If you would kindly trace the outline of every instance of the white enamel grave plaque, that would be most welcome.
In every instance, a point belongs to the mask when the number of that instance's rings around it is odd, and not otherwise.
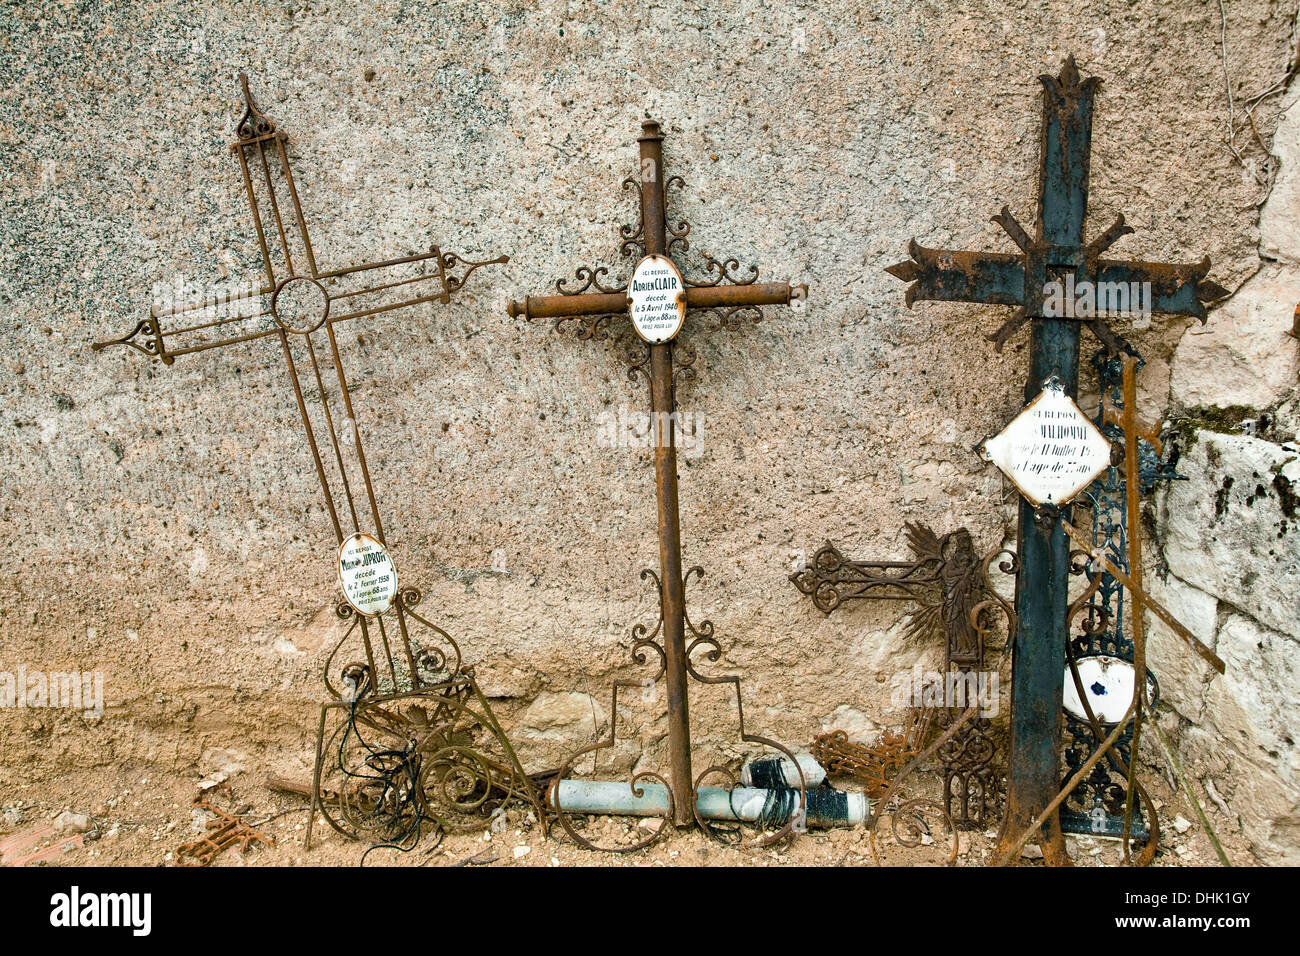
[[[1132,663],[1117,657],[1098,654],[1078,658],[1076,664],[1087,702],[1100,724],[1112,726],[1122,720],[1132,702],[1136,670]],[[1066,711],[1080,720],[1087,721],[1087,712],[1079,698],[1068,664],[1064,674],[1063,705]],[[1150,702],[1158,689],[1148,674],[1147,696]]]
[[[339,550],[339,576],[346,600],[353,608],[366,617],[376,617],[390,608],[397,593],[397,574],[390,556],[381,542],[370,534],[356,533],[344,541]]]
[[[628,286],[628,299],[629,313],[636,331],[647,343],[658,344],[672,340],[681,330],[686,314],[686,294],[685,285],[679,270],[669,258],[659,255],[649,255],[637,263]]]
[[[979,450],[982,458],[997,465],[1034,507],[1046,504],[1062,506],[1084,489],[1111,464],[1111,445],[1089,418],[1065,392],[1061,382],[1054,377],[1044,383],[1044,389],[998,435],[985,441]]]

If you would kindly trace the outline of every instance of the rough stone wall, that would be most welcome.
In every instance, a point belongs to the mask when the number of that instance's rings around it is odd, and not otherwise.
[[[1300,298],[1300,238],[1294,215],[1300,183],[1300,120],[1293,112],[1281,114],[1272,146],[1281,170],[1261,214],[1260,270],[1217,310],[1206,329],[1186,332],[1173,355],[1170,404],[1180,419],[1186,453],[1179,467],[1190,479],[1165,488],[1155,512],[1163,590],[1169,607],[1224,659],[1228,673],[1212,680],[1204,664],[1189,661],[1165,626],[1152,619],[1154,665],[1164,680],[1167,726],[1180,734],[1194,774],[1238,817],[1253,851],[1262,861],[1293,864],[1300,859],[1300,786],[1297,781],[1295,701],[1300,662],[1300,546],[1296,544],[1297,488],[1300,484],[1300,417],[1297,413],[1297,341],[1287,335],[1286,313]]]
[[[889,678],[937,651],[904,640],[899,607],[862,607],[826,620],[785,581],[791,563],[829,537],[854,554],[902,557],[904,520],[969,527],[983,548],[1003,541],[1015,522],[1011,491],[970,449],[1018,410],[1026,362],[1024,334],[998,355],[984,339],[1006,310],[928,303],[906,311],[900,283],[884,273],[913,236],[928,245],[1009,249],[990,216],[1006,202],[1023,222],[1033,220],[1041,72],[1057,72],[1067,52],[1102,82],[1094,130],[1090,235],[1122,213],[1137,230],[1116,251],[1159,261],[1213,260],[1212,279],[1237,292],[1203,330],[1163,318],[1129,336],[1149,362],[1140,382],[1145,413],[1223,423],[1226,405],[1272,416],[1263,437],[1202,436],[1183,459],[1191,481],[1171,488],[1154,515],[1167,586],[1229,662],[1230,677],[1207,684],[1186,653],[1158,657],[1172,732],[1239,817],[1261,860],[1297,860],[1292,674],[1297,667],[1294,536],[1285,439],[1295,438],[1296,343],[1281,335],[1300,289],[1293,210],[1291,89],[1264,98],[1244,124],[1251,98],[1284,80],[1293,61],[1295,4],[1254,0],[1229,4],[1224,31],[1240,161],[1224,142],[1230,121],[1218,4],[1173,2],[903,3],[503,4],[175,3],[6,6],[0,16],[0,391],[0,624],[0,668],[103,670],[108,708],[102,720],[49,711],[0,712],[0,782],[19,773],[72,793],[87,769],[129,763],[196,778],[218,765],[297,770],[309,759],[320,663],[335,631],[332,539],[279,355],[263,342],[154,367],[128,351],[90,353],[88,342],[128,331],[146,312],[155,282],[239,282],[257,275],[257,252],[228,146],[241,109],[235,75],[247,70],[260,106],[286,130],[319,262],[333,266],[412,253],[435,241],[472,257],[509,253],[510,265],[482,271],[452,305],[359,322],[344,343],[389,540],[404,578],[424,588],[426,613],[460,640],[531,764],[586,741],[605,714],[609,680],[626,672],[629,627],[654,615],[638,569],[656,564],[650,452],[601,446],[600,413],[643,408],[644,388],[625,379],[615,346],[573,341],[505,316],[507,298],[543,292],[582,263],[618,266],[618,226],[637,215],[619,181],[634,170],[637,126],[647,111],[665,124],[667,164],[687,180],[671,211],[693,223],[688,271],[709,255],[758,265],[763,277],[808,282],[810,305],[732,334],[688,326],[699,372],[679,396],[699,425],[699,454],[682,461],[684,559],[709,571],[689,607],[714,621],[730,665],[745,675],[749,725],[797,745],[829,725],[865,734],[890,722]],[[723,748],[735,733],[721,702],[697,707],[701,745]],[[1283,162],[1260,226],[1271,148]],[[638,739],[653,758],[662,732],[647,715]],[[1207,506],[1232,473],[1224,511]]]

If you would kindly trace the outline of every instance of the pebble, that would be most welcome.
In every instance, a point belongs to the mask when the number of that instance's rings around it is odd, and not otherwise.
[[[57,816],[53,822],[54,828],[61,833],[73,832],[78,833],[84,833],[90,830],[92,825],[91,819],[88,815],[65,810]]]
[[[528,855],[531,851],[531,847],[526,845],[522,845],[520,846],[516,846],[513,850],[513,855],[515,859],[520,859],[523,857]]]
[[[1193,824],[1180,814],[1176,816],[1173,826],[1177,833],[1182,834],[1186,833],[1191,827]]]

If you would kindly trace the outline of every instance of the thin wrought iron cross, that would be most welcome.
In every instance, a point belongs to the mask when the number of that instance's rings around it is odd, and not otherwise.
[[[674,378],[693,375],[694,351],[670,339],[659,342],[638,339],[626,352],[630,378],[642,374],[649,384],[655,447],[655,465],[660,571],[658,578],[663,646],[640,634],[637,653],[651,645],[662,658],[666,679],[673,821],[678,826],[689,826],[694,818],[694,796],[688,704],[688,674],[707,683],[739,681],[735,678],[700,678],[690,661],[691,651],[706,644],[714,661],[721,654],[706,621],[697,630],[686,617],[684,594],[686,579],[703,570],[695,567],[683,574],[679,521]],[[665,178],[660,124],[646,120],[639,138],[641,173],[624,181],[623,188],[640,190],[640,225],[621,227],[623,254],[670,258],[675,247],[688,249],[689,222],[679,221],[675,227],[666,212],[666,187],[685,188],[680,176]],[[576,320],[579,339],[605,339],[613,317],[629,313],[628,282],[615,286],[605,280],[609,269],[581,267],[574,273],[582,286],[568,290],[564,279],[555,283],[559,295],[534,297],[508,305],[511,317],[553,320],[557,332]],[[706,277],[683,280],[686,310],[715,310],[721,328],[736,329],[747,319],[760,320],[760,306],[797,303],[806,298],[807,287],[786,282],[758,283],[756,266],[745,279],[734,275],[739,260],[706,258]],[[741,738],[776,744],[745,733],[741,712]],[[688,628],[694,640],[687,645]]]
[[[237,139],[230,147],[237,160],[262,259],[265,281],[252,296],[210,297],[161,309],[155,303],[148,316],[124,337],[91,345],[94,350],[126,345],[169,366],[180,356],[265,339],[278,339],[334,533],[340,545],[351,536],[365,531],[386,545],[384,531],[334,328],[340,323],[431,302],[447,303],[478,267],[509,261],[506,256],[481,262],[468,261],[433,244],[428,253],[328,270],[318,268],[286,148],[287,134],[255,106],[244,73],[238,76],[246,108],[237,126]],[[415,688],[425,683],[407,628],[406,614],[419,598],[416,589],[402,589],[394,602],[400,646],[395,648],[382,615],[358,617],[370,674],[378,681],[381,662],[394,689],[402,685],[402,670]],[[349,476],[349,448],[355,455],[352,470],[360,475],[359,488]],[[176,317],[183,325],[165,330],[161,320]],[[319,398],[316,425],[309,407],[311,398]],[[331,402],[329,367],[333,369],[335,400]],[[452,275],[451,270],[464,265],[463,275]],[[372,623],[379,640],[372,640]],[[340,617],[348,613],[340,603]]]
[[[1093,104],[1099,78],[1082,79],[1071,56],[1058,76],[1042,75],[1043,95],[1037,229],[1032,239],[1005,206],[994,219],[1020,248],[1018,254],[927,249],[912,240],[909,259],[886,270],[907,283],[906,301],[909,307],[917,300],[956,301],[1019,306],[1018,313],[990,337],[998,349],[1027,321],[1031,324],[1031,365],[1025,391],[1026,402],[1037,395],[1046,379],[1057,375],[1072,398],[1077,395],[1080,324],[1085,322],[1114,353],[1120,351],[1119,342],[1095,312],[1065,317],[1050,302],[1049,281],[1075,288],[1151,291],[1145,310],[1207,319],[1204,304],[1225,296],[1225,289],[1207,280],[1209,257],[1191,265],[1102,259],[1102,253],[1131,230],[1122,217],[1090,243],[1084,237],[1089,181]],[[1070,510],[1035,509],[1021,498],[1018,527],[1019,570],[1016,593],[1019,624],[1014,657],[1008,798],[1000,846],[1024,831],[1056,795],[1059,779],[1060,722],[1071,551],[1060,521]],[[1069,863],[1057,817],[1053,814],[1041,830],[1041,848],[1048,863]],[[1109,312],[1137,311],[1130,295],[1109,300]]]

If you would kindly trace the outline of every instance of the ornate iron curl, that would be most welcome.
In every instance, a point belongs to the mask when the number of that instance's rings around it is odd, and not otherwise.
[[[642,258],[645,254],[644,233],[644,215],[640,214],[636,226],[625,224],[620,226],[620,234],[622,241],[620,248],[620,254],[628,257]],[[639,205],[639,211],[643,213],[641,203],[640,184],[638,179],[634,176],[629,176],[622,181],[621,186],[624,191],[631,190],[637,190]]]
[[[925,824],[923,809],[932,811],[940,816],[952,837],[952,846],[946,863],[950,866],[955,863],[959,848],[959,836],[950,816],[941,804],[924,798],[916,798],[907,801],[896,808],[891,820],[891,830],[896,841],[902,846],[913,847],[921,845],[924,835],[929,835],[929,829]],[[905,828],[904,833],[899,833],[900,822]]]
[[[664,201],[663,218],[666,230],[668,234],[667,250],[670,255],[674,248],[680,244],[681,252],[689,250],[690,244],[687,238],[691,230],[691,224],[684,219],[680,220],[675,229],[667,213],[667,195],[669,190],[675,187],[680,190],[684,190],[686,185],[684,178],[678,175],[672,175],[665,183],[665,188],[663,192]]]
[[[1067,633],[1076,616],[1089,607],[1089,602],[1101,587],[1104,569],[1100,562],[1094,562],[1089,552],[1082,549],[1073,549],[1069,556],[1069,575],[1084,575],[1088,577],[1088,584],[1078,598],[1070,604],[1067,610],[1066,621]],[[1085,634],[1096,634],[1099,630],[1092,630],[1100,618],[1100,628],[1104,629],[1106,614],[1097,615],[1092,613],[1080,624]],[[1095,571],[1089,573],[1095,566]]]
[[[732,269],[740,269],[739,259],[729,258],[723,261],[717,260],[710,256],[706,256],[705,269],[706,274],[718,273],[710,279],[684,279],[685,285],[700,288],[719,286],[725,281],[732,285],[749,285],[755,283],[759,275],[758,267],[752,265],[748,268],[751,273],[747,279],[733,273]]]
[[[275,133],[275,123],[258,110],[250,93],[246,74],[240,72],[239,79],[246,108],[237,125],[237,135],[240,140],[250,140]]]
[[[92,343],[92,350],[99,351],[110,346],[119,345],[128,346],[148,356],[157,358],[167,365],[173,364],[175,358],[167,353],[158,319],[152,315],[137,323],[136,327],[124,336],[106,341]],[[143,337],[141,341],[137,341],[137,337]]]
[[[436,751],[422,762],[419,789],[428,807],[444,807],[455,814],[466,815],[480,811],[488,801],[497,785],[490,766],[483,756],[470,747],[460,746],[447,746]]]
[[[747,322],[755,325],[761,323],[763,316],[762,308],[755,306],[739,306],[725,310],[707,310],[717,317],[717,323],[715,330],[734,332],[744,328]]]
[[[644,568],[640,573],[640,580],[644,581],[648,579],[652,581],[655,589],[657,599],[656,603],[659,608],[658,616],[652,630],[643,623],[639,623],[633,626],[631,634],[635,642],[633,647],[634,651],[641,640],[651,640],[657,636],[661,629],[664,622],[662,606],[662,585],[658,575],[655,571],[649,568]],[[637,660],[640,665],[645,662]]]
[[[986,637],[994,629],[989,612],[1001,611],[1007,622],[1008,639],[1004,647],[1009,648],[1014,644],[1018,630],[1018,616],[1013,604],[1003,599],[993,586],[989,573],[994,561],[998,562],[998,569],[1004,574],[1016,576],[1020,567],[1016,552],[1008,548],[997,548],[985,556],[981,571],[986,591],[991,597],[974,605],[969,612],[971,625],[977,631],[982,646],[987,646]]]
[[[697,354],[693,346],[686,344],[673,342],[672,357],[675,376],[679,381],[689,381],[695,379],[697,372],[695,365]]]
[[[558,279],[555,284],[557,291],[563,295],[580,295],[593,288],[600,293],[611,294],[625,291],[627,287],[627,280],[616,286],[608,286],[602,283],[602,278],[608,274],[609,270],[605,267],[592,267],[582,266],[575,270],[575,278],[583,283],[579,288],[571,290],[564,287],[569,279]]]
[[[683,604],[683,619],[688,630],[698,640],[713,641],[714,625],[710,620],[703,620],[698,627],[692,623],[684,601]],[[682,584],[683,594],[685,593],[693,576],[698,580],[703,579],[705,572],[702,566],[697,565],[692,567],[683,575]],[[717,654],[709,657],[710,662],[716,662],[721,657],[721,650],[718,646]],[[690,668],[690,648],[686,653],[688,671]]]
[[[638,337],[627,344],[623,352],[622,358],[627,366],[626,374],[629,380],[635,382],[638,376],[642,377],[647,385],[650,386],[650,375],[648,367],[651,355],[650,346]]]
[[[583,316],[566,316],[558,319],[553,323],[554,332],[563,333],[568,326],[576,329],[575,337],[582,341],[603,341],[609,338],[608,328],[614,316],[610,314]]]
[[[439,254],[440,264],[445,273],[445,288],[448,294],[461,290],[465,285],[471,275],[481,267],[494,264],[503,264],[509,262],[509,256],[503,255],[490,260],[476,261],[467,260],[455,253],[448,252]],[[463,275],[458,277],[448,272],[459,264],[468,267]],[[435,245],[430,251],[437,253],[441,251]]]

